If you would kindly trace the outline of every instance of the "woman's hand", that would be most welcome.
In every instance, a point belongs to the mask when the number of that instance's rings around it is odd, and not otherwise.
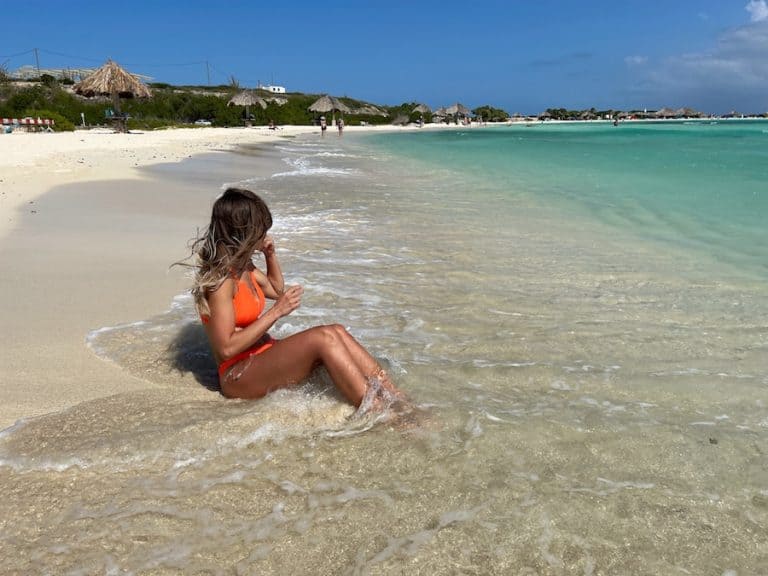
[[[270,235],[266,235],[262,243],[261,251],[265,257],[269,257],[275,253],[275,247],[273,239]]]
[[[294,285],[287,288],[279,297],[272,308],[278,315],[280,317],[287,316],[299,307],[301,302],[301,298],[303,294],[303,288],[298,285]]]

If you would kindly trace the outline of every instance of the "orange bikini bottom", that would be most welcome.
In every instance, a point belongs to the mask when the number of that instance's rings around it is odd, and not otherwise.
[[[224,378],[228,370],[238,363],[254,355],[257,355],[272,347],[277,340],[271,337],[267,337],[270,338],[265,342],[261,342],[255,346],[236,355],[224,361],[219,364],[218,371],[220,378]]]

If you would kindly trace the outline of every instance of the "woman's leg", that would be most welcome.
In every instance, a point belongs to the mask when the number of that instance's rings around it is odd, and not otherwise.
[[[389,378],[387,373],[364,347],[341,325],[333,325],[332,327],[337,330],[339,336],[362,373],[368,378],[377,378],[385,389],[394,394],[401,395],[401,393],[394,385]]]
[[[276,342],[271,348],[234,366],[220,383],[224,396],[242,398],[259,398],[276,389],[295,385],[307,377],[318,362],[323,364],[337,388],[354,406],[359,406],[367,390],[367,382],[372,373],[363,372],[371,364],[359,357],[359,351],[353,352],[341,332],[346,333],[342,326],[332,325],[315,327]],[[371,357],[372,366],[378,366]]]

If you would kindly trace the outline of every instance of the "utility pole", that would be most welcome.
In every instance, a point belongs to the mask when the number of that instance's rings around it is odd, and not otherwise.
[[[39,60],[38,49],[36,48],[34,48],[35,57],[36,61],[36,66],[38,78],[40,77],[40,69]]]

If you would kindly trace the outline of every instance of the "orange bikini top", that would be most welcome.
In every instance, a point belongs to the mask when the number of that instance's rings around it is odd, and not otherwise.
[[[263,311],[265,307],[266,300],[262,290],[253,271],[250,271],[250,279],[256,294],[251,290],[249,283],[241,278],[238,280],[236,293],[233,299],[233,303],[235,314],[235,323],[236,327],[243,328],[256,321]],[[201,321],[206,325],[209,320],[209,316],[205,315],[201,315]]]

